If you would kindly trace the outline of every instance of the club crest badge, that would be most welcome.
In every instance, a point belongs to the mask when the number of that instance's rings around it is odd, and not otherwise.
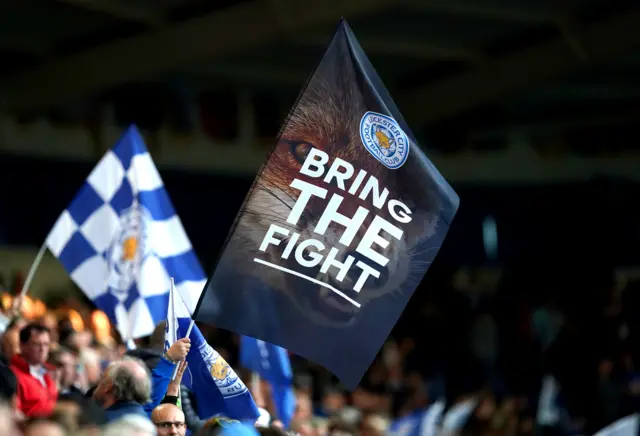
[[[123,212],[120,218],[120,224],[107,253],[107,259],[109,270],[109,290],[119,301],[124,302],[127,298],[131,287],[138,276],[144,261],[151,253],[151,249],[148,239],[148,224],[151,220],[149,212],[142,205],[134,203],[131,207]]]
[[[209,374],[224,397],[231,397],[242,394],[248,390],[241,380],[222,356],[204,341],[198,346],[198,350],[206,364]]]
[[[360,134],[361,140],[366,149],[378,160],[389,169],[398,169],[406,162],[409,152],[409,140],[406,134],[392,117],[370,111],[365,113],[360,122]]]

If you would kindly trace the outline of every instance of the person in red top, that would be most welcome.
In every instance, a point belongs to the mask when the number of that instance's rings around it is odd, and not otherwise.
[[[55,369],[46,364],[48,357],[51,340],[49,329],[37,324],[29,324],[20,331],[21,353],[12,357],[10,367],[18,380],[17,399],[17,408],[23,412],[26,417],[45,416],[50,415],[57,401],[58,393],[56,382],[48,372]]]

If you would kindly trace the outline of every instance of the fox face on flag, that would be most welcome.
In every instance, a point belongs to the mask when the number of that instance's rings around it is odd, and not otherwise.
[[[78,286],[115,324],[123,339],[127,341],[151,334],[156,324],[165,318],[169,293],[170,277],[174,277],[178,291],[192,311],[205,283],[204,273],[179,218],[174,209],[158,172],[139,132],[133,125],[103,157],[90,174],[76,196],[58,219],[46,240],[47,247],[62,264]]]
[[[256,179],[237,217],[217,266],[209,280],[195,313],[196,319],[280,346],[323,365],[337,375],[347,387],[355,387],[372,361],[438,252],[459,204],[458,196],[422,151],[346,22],[342,21],[320,62],[287,118],[275,147]]]

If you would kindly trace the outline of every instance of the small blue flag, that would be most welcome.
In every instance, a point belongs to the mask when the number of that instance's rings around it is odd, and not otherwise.
[[[280,347],[251,337],[241,336],[240,359],[243,366],[259,374],[261,378],[268,381],[271,386],[273,400],[276,408],[279,420],[283,422],[284,426],[288,427],[295,411],[296,403],[295,394],[293,388],[293,375],[289,358],[287,351]]]
[[[220,415],[241,421],[249,421],[253,424],[260,415],[258,408],[250,392],[244,383],[221,355],[209,345],[197,326],[193,325],[189,337],[191,341],[191,348],[186,360],[188,364],[187,370],[183,376],[182,383],[191,389],[197,400],[197,413],[200,418],[205,419],[213,416]],[[167,323],[168,327],[165,333],[165,342],[185,337],[192,322],[191,318],[181,299],[172,292],[167,317]]]

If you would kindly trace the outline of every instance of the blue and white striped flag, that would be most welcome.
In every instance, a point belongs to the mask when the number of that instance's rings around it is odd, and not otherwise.
[[[137,129],[132,125],[112,149],[108,151],[93,170],[71,203],[58,219],[46,240],[47,247],[60,261],[78,286],[116,325],[123,339],[130,340],[151,334],[156,324],[166,318],[171,276],[175,279],[176,287],[190,312],[194,309],[205,283],[205,276],[179,218],[174,209],[158,172]]]

